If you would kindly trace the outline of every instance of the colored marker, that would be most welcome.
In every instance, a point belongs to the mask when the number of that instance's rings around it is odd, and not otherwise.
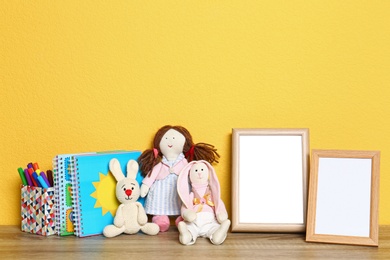
[[[43,189],[44,188],[48,188],[48,186],[42,176],[41,175],[37,177],[37,178],[40,183]]]
[[[29,186],[33,186],[33,184],[31,180],[30,174],[29,174],[27,169],[28,168],[24,169],[24,173]]]
[[[51,187],[51,185],[45,173],[42,171],[40,174],[40,175],[44,181],[47,186],[47,187]]]
[[[33,184],[33,186],[38,187],[38,183],[37,182],[33,176],[33,172],[34,173],[32,168],[29,168],[27,169],[30,176],[31,180]]]
[[[55,186],[54,185],[53,180],[53,172],[51,170],[47,170],[46,175],[47,173],[47,177],[49,181],[51,187]]]
[[[41,183],[40,182],[38,177],[39,177],[36,172],[33,172],[32,175],[35,180],[37,184],[37,187],[42,187]]]
[[[23,186],[24,185],[27,185],[28,183],[23,170],[20,166],[20,168],[18,168],[18,170],[20,177],[22,181]]]
[[[31,162],[27,164],[27,168],[33,168],[33,162],[32,164]]]
[[[38,168],[39,170],[39,167],[37,163],[34,163],[33,165],[33,169],[36,171]]]

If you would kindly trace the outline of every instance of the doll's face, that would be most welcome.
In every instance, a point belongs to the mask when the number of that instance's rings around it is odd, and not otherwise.
[[[179,154],[183,152],[183,148],[185,143],[185,137],[179,132],[173,129],[169,129],[163,136],[160,142],[159,146],[162,153],[168,160],[175,160]]]
[[[200,184],[204,184],[208,182],[209,175],[209,171],[207,166],[203,163],[197,163],[193,165],[190,170],[190,179],[191,183]]]

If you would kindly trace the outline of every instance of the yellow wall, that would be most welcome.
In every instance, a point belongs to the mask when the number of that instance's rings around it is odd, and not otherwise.
[[[179,124],[188,128],[197,142],[209,142],[217,147],[222,157],[216,169],[222,184],[224,200],[230,211],[231,131],[232,127],[249,128],[285,128],[306,127],[310,129],[310,147],[320,149],[340,149],[381,150],[380,224],[390,224],[390,180],[390,1],[340,0],[316,1],[297,0],[155,1],[1,1],[0,6],[0,125],[0,163],[1,169],[0,224],[19,224],[19,179],[16,168],[36,160],[44,170],[51,168],[51,160],[56,154],[117,149],[149,149],[154,132],[164,124]]]

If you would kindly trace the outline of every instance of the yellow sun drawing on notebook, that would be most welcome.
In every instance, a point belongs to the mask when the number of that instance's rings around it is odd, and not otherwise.
[[[102,213],[103,217],[108,211],[114,217],[116,212],[118,205],[119,207],[119,202],[117,201],[115,192],[116,188],[116,181],[114,177],[110,171],[105,175],[99,171],[99,182],[93,182],[93,186],[95,187],[95,191],[89,195],[97,200],[93,208],[102,208]]]

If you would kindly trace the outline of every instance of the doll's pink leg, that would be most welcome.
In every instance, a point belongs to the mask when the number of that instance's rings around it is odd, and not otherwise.
[[[175,221],[175,225],[178,226],[179,222],[183,221],[185,220],[181,217],[183,216],[178,216]]]
[[[153,216],[152,221],[152,222],[157,224],[160,228],[160,232],[164,232],[168,231],[170,225],[170,221],[168,216],[161,215],[160,215]]]

